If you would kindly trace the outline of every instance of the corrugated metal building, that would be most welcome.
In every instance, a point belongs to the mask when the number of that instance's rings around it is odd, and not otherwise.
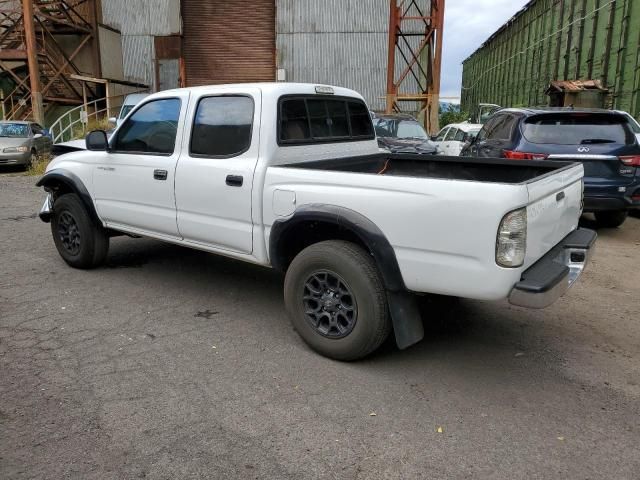
[[[584,100],[588,106],[599,103],[603,106],[627,111],[636,117],[640,117],[640,0],[533,0],[495,33],[475,52],[463,62],[462,108],[470,112],[479,103],[494,103],[505,106],[566,105]],[[597,80],[581,84],[575,80]],[[592,85],[589,90],[583,85]]]
[[[103,76],[147,84],[154,90],[169,88],[182,84],[186,86],[219,83],[280,80],[335,84],[355,89],[363,94],[373,109],[384,109],[385,105],[389,10],[388,2],[381,0],[229,0],[223,1],[195,0],[102,0],[101,50],[103,57]],[[117,55],[122,50],[122,67],[107,57]],[[426,11],[428,1],[421,0]]]

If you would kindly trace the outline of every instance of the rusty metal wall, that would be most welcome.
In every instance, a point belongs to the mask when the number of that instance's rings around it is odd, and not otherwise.
[[[121,32],[122,54],[122,68],[124,75],[124,80],[147,84],[155,90],[155,65],[154,36],[167,36],[181,33],[180,0],[102,0],[102,23]],[[114,65],[108,65],[111,70]]]
[[[254,0],[250,2],[243,0],[227,0],[223,2],[213,2],[209,0],[182,0],[182,14],[184,30],[183,46],[186,80],[188,86],[225,83],[271,81],[275,80],[275,7],[274,0]]]
[[[277,68],[286,70],[286,81],[293,81],[332,84],[354,89],[362,94],[371,108],[375,110],[384,110],[386,89],[389,15],[389,2],[385,0],[326,0],[321,2],[313,0],[276,0],[277,13],[276,30]],[[417,83],[410,80],[403,88],[404,92],[417,90]],[[396,59],[397,71],[404,66],[402,57]],[[427,1],[419,0],[423,8],[427,9]]]

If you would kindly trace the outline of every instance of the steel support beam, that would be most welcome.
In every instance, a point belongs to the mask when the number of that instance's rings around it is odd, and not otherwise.
[[[419,104],[418,113],[426,128],[431,133],[437,133],[438,127],[441,64],[445,0],[390,0],[386,109],[387,113],[403,111],[401,103],[411,102]]]
[[[32,0],[22,0],[23,10],[23,16],[28,65],[30,84],[32,109],[34,120],[40,124],[44,124],[44,112],[40,80],[39,65],[34,23],[34,16]]]

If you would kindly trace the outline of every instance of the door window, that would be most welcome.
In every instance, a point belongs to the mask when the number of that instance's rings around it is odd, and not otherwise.
[[[458,129],[456,128],[450,128],[445,137],[444,141],[452,141],[455,137],[456,133],[457,135]]]
[[[445,128],[442,129],[436,138],[435,142],[436,141],[440,142],[444,141],[446,135],[449,130],[446,126]]]
[[[31,129],[33,134],[43,134],[43,130],[41,126],[37,124],[33,123],[35,124],[31,124]]]
[[[139,108],[127,119],[118,132],[112,146],[113,151],[128,153],[171,155],[174,151],[181,103],[178,98],[169,98],[147,102]]]
[[[249,149],[251,142],[254,111],[254,103],[252,98],[247,96],[217,96],[202,98],[198,103],[193,126],[190,148],[190,155],[217,158],[227,158],[236,156],[245,152]]]
[[[454,136],[454,141],[460,142],[464,142],[465,140],[465,132],[461,129],[457,131],[455,137]]]
[[[492,140],[510,140],[516,121],[515,117],[511,115],[499,115],[495,117],[495,122],[489,132],[489,138]]]

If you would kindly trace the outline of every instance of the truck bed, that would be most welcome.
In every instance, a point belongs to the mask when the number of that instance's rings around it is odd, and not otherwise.
[[[312,162],[284,164],[278,167],[338,171],[383,175],[473,181],[496,183],[519,184],[528,183],[565,168],[570,168],[573,163],[568,161],[556,162],[527,160],[519,161],[500,159],[441,156],[425,156],[418,158],[414,155],[408,154],[383,154],[324,160]]]

